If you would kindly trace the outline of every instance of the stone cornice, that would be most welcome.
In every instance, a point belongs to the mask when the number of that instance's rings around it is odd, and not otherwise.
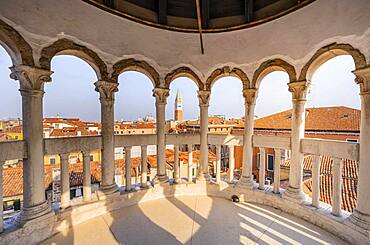
[[[34,67],[23,65],[15,65],[17,66],[10,67],[11,72],[10,77],[11,78],[20,82],[20,90],[24,92],[36,91],[43,92],[44,88],[44,83],[52,81],[51,80],[51,75],[53,72],[49,70]]]

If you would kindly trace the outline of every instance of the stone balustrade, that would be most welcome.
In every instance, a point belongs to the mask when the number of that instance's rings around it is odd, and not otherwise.
[[[313,156],[312,179],[312,206],[320,209],[320,156],[329,156],[333,158],[333,196],[332,215],[342,217],[341,204],[341,179],[342,159],[359,161],[359,143],[303,138],[300,142],[299,150],[303,154],[309,154]],[[79,205],[83,204],[88,205],[91,201],[92,195],[91,191],[90,152],[94,150],[100,150],[102,146],[102,136],[86,136],[84,137],[52,138],[44,139],[44,155],[59,155],[61,160],[61,198],[60,207],[64,210],[71,206],[70,200],[68,163],[69,165],[69,154],[77,152],[83,155],[83,198]],[[273,194],[282,199],[280,193],[285,192],[280,187],[280,176],[281,150],[291,150],[291,139],[287,137],[252,135],[252,147],[260,149],[260,163],[265,163],[260,165],[257,190]],[[215,146],[216,159],[214,163],[215,178],[211,180],[212,183],[226,185],[234,183],[234,147],[243,145],[243,137],[231,135],[208,135],[208,144]],[[130,168],[131,162],[131,150],[133,146],[141,146],[141,175],[140,188],[146,189],[148,185],[147,178],[147,145],[156,145],[157,135],[115,135],[114,140],[114,147],[124,147],[125,151],[126,177],[124,192],[138,191],[132,188]],[[197,181],[196,176],[192,171],[193,164],[193,147],[200,144],[200,138],[198,134],[180,135],[169,134],[164,136],[166,145],[174,145],[174,157],[173,176],[168,176],[172,184],[181,183],[179,152],[179,146],[187,145],[189,157],[189,162],[186,176],[189,182]],[[14,159],[20,159],[27,156],[25,142],[21,141],[0,142],[0,163]],[[274,180],[272,188],[266,186],[265,168],[266,164],[265,152],[266,148],[273,149],[275,154],[274,169]],[[227,175],[226,182],[221,179],[221,146],[227,146],[229,150],[229,171]],[[0,208],[0,231],[3,230],[2,212]],[[2,168],[0,168],[0,183],[2,175]],[[0,190],[0,201],[2,197],[1,185]]]

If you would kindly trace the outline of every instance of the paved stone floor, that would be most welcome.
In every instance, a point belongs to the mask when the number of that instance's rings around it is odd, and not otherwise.
[[[98,217],[74,227],[47,240],[42,244],[97,244],[101,245],[110,244],[229,244],[346,244],[333,235],[311,224],[275,209],[264,206],[246,203],[233,203],[229,200],[204,196],[184,196],[180,197],[151,201],[129,207]]]

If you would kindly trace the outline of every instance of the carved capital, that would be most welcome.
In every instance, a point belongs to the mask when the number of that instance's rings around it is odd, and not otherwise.
[[[255,104],[256,99],[257,95],[257,90],[254,88],[247,88],[249,89],[244,89],[243,91],[243,95],[245,99],[245,103],[249,105]]]
[[[154,88],[153,91],[153,95],[156,99],[156,103],[162,104],[166,104],[167,97],[169,96],[169,89],[163,88]]]
[[[108,102],[113,102],[115,93],[116,92],[118,91],[118,83],[110,82],[100,80],[94,83],[95,87],[95,91],[99,92],[101,102],[105,101]]]
[[[199,92],[198,90],[199,106],[203,107],[201,106],[209,106],[209,104],[210,96],[211,92],[207,90],[200,90]]]
[[[17,66],[10,67],[11,72],[10,77],[11,79],[18,80],[20,84],[20,91],[28,92],[29,91],[36,91],[43,92],[44,90],[44,83],[52,81],[51,80],[51,75],[53,72],[49,70],[23,65],[15,65]]]
[[[370,66],[367,67],[353,71],[353,73],[356,75],[355,82],[360,86],[360,90],[361,94],[366,94],[370,93]]]
[[[293,101],[294,100],[300,100],[305,101],[306,99],[307,92],[309,87],[309,82],[307,81],[296,81],[298,82],[294,82],[288,83],[289,89],[289,90],[292,94]]]

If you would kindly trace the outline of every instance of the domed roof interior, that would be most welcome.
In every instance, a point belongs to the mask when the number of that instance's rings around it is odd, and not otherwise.
[[[299,9],[314,1],[315,0],[83,0],[86,2],[109,12],[140,23],[156,27],[172,30],[186,32],[199,32],[198,21],[201,25],[202,32],[220,32],[246,28],[267,22]]]

